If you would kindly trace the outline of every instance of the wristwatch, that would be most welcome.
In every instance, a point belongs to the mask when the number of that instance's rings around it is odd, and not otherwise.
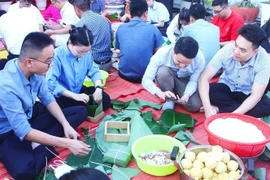
[[[99,85],[98,85],[94,88],[98,88],[103,90],[103,87]]]

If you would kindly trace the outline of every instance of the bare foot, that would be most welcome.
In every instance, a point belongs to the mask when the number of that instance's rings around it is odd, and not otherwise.
[[[204,107],[202,106],[199,110],[199,112],[204,112]]]

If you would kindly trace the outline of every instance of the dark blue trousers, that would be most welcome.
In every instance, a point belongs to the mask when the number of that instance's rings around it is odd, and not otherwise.
[[[85,106],[85,103],[81,101],[77,101],[73,99],[65,97],[66,96],[61,96],[55,100],[57,101],[57,102],[61,108],[65,108],[75,106]],[[109,108],[111,104],[111,100],[109,95],[103,91],[102,93],[102,97],[103,109],[104,111],[108,109]],[[88,94],[92,94],[94,93],[96,88],[94,87],[87,87],[83,86],[80,92],[83,93]],[[93,105],[94,103],[93,101],[92,103],[90,99],[88,103],[89,105]]]
[[[211,83],[210,86],[210,91],[209,95],[211,104],[218,107],[220,113],[232,112],[238,108],[249,95],[247,95],[241,92],[231,92],[230,88],[226,85],[222,83]],[[263,96],[259,102],[250,110],[246,113],[244,114],[259,118],[263,117],[268,116],[270,115],[269,106],[270,108],[270,99],[265,95],[263,95]]]
[[[49,146],[41,145],[33,150],[30,141],[25,140],[21,141],[14,133],[12,130],[8,132],[0,135],[0,160],[4,165],[7,170],[10,174],[15,180],[33,180],[46,165],[46,157],[48,162],[55,156],[47,150],[46,147],[56,154],[58,154],[53,147]],[[64,136],[62,125],[51,115],[41,103],[36,103],[34,107],[33,113],[33,117],[29,121],[32,127],[33,128],[55,136],[62,137]],[[85,107],[81,106],[76,106],[64,109],[63,108],[63,112],[70,125],[74,128],[78,127],[87,117],[87,111]]]

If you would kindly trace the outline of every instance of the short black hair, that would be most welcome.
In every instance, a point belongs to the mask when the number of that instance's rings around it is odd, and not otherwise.
[[[257,24],[253,23],[249,23],[251,24],[246,24],[241,27],[238,32],[238,34],[245,38],[247,40],[251,42],[253,47],[253,49],[257,49],[266,38],[266,34],[262,28]]]
[[[178,30],[180,30],[182,26],[180,22],[181,21],[186,21],[188,24],[190,21],[189,9],[185,8],[182,8],[179,13],[178,22]]]
[[[218,5],[222,7],[229,5],[228,4],[228,0],[215,0],[212,2],[212,6],[218,6]]]
[[[82,11],[85,12],[89,10],[90,10],[90,0],[74,0],[73,2],[72,0],[72,5],[78,8]]]
[[[148,10],[148,6],[146,2],[146,0],[132,0],[130,3],[130,11],[131,17],[141,17],[143,14],[144,13]]]
[[[177,54],[181,54],[187,58],[192,59],[196,57],[199,49],[199,46],[197,41],[191,37],[187,36],[188,37],[180,37],[177,41],[174,48],[174,53]]]
[[[46,34],[41,32],[31,32],[33,33],[29,33],[25,38],[22,44],[21,51],[20,50],[19,60],[23,60],[27,57],[38,58],[40,54],[46,47],[52,46],[54,45],[54,41]]]
[[[262,26],[262,28],[265,32],[267,36],[267,38],[270,38],[270,17],[267,22]]]
[[[199,19],[204,19],[206,15],[206,10],[204,6],[201,4],[197,3],[192,5],[191,6],[189,10],[189,13],[191,17],[195,18],[196,20]]]
[[[93,35],[89,29],[85,26],[81,27],[77,27],[73,26],[72,27],[69,32],[70,34],[70,35],[69,39],[72,45],[87,46],[89,46],[93,44]]]
[[[107,175],[100,171],[96,169],[92,168],[80,168],[82,169],[73,170],[66,174],[65,174],[58,179],[60,180],[110,180],[110,179]]]

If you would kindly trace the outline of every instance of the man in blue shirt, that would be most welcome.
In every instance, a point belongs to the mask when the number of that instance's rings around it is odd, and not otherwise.
[[[198,42],[200,50],[201,50],[205,57],[206,65],[211,60],[220,48],[219,40],[220,38],[219,31],[219,27],[216,26],[204,20],[204,19],[206,15],[206,10],[204,6],[200,4],[195,4],[190,7],[189,11],[190,17],[190,24],[186,26],[183,27],[183,32],[181,36],[189,36],[193,38]]]
[[[269,106],[270,108],[270,99],[264,94],[269,81],[270,73],[270,61],[269,56],[265,50],[260,45],[266,36],[265,32],[256,24],[246,24],[238,32],[239,35],[235,42],[226,45],[221,49],[217,53],[205,69],[200,78],[199,85],[199,90],[203,105],[202,111],[204,111],[206,118],[214,114],[219,113],[230,112],[250,115],[256,117],[270,116]],[[209,85],[209,81],[221,68],[225,69],[217,83],[213,83]]]
[[[106,14],[105,5],[104,0],[90,0],[90,9],[94,12],[105,16]]]
[[[80,21],[76,24],[77,27],[81,27],[85,26],[92,32],[94,39],[94,41],[92,47],[92,53],[94,60],[95,63],[98,64],[100,69],[102,70],[109,71],[112,65],[111,57],[112,57],[111,45],[111,41],[113,36],[113,31],[112,31],[110,22],[105,17],[95,13],[90,10],[90,3],[89,1],[81,0],[77,0],[73,2],[77,16],[80,17]]]
[[[131,22],[120,25],[116,33],[116,48],[121,50],[120,51],[119,74],[122,78],[132,82],[140,83],[147,66],[153,54],[161,47],[164,42],[162,35],[156,27],[146,23],[147,19],[147,11],[148,7],[145,0],[133,0],[130,4],[130,10],[132,18]]]
[[[201,101],[197,90],[199,77],[204,68],[205,64],[205,60],[203,54],[198,48],[198,44],[193,38],[189,37],[181,37],[176,43],[175,45],[165,46],[159,49],[154,55],[151,59],[142,80],[142,84],[144,88],[161,99],[166,101],[164,105],[163,104],[163,109],[173,109],[175,102],[179,103],[190,112],[195,112],[199,110],[201,105]],[[159,87],[157,87],[153,81],[155,78]]]
[[[19,180],[34,179],[36,176],[54,156],[51,152],[56,153],[54,146],[69,148],[71,152],[77,155],[87,155],[90,150],[89,146],[78,140],[78,134],[74,129],[82,123],[87,118],[87,110],[82,106],[77,106],[61,110],[54,98],[48,89],[45,78],[46,73],[53,63],[52,59],[54,52],[53,40],[44,33],[36,32],[28,34],[23,42],[20,54],[18,59],[14,59],[8,62],[5,67],[0,73],[0,156],[0,160],[4,165],[7,170],[14,179]],[[38,97],[40,102],[36,101]],[[62,138],[64,136],[67,138]]]

